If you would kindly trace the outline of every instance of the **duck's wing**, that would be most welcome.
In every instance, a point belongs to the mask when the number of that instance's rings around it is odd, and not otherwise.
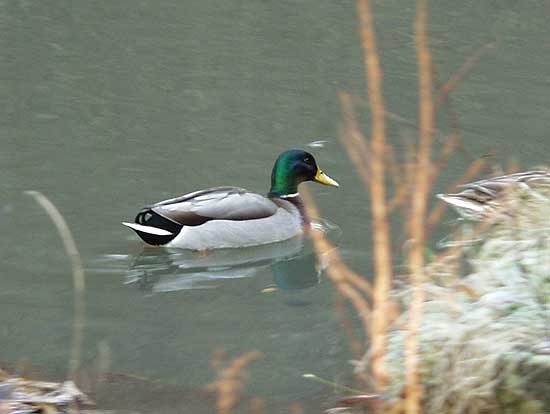
[[[277,210],[277,205],[267,198],[238,187],[217,187],[191,193],[175,198],[163,201],[142,209],[146,211],[151,211],[163,217],[181,225],[193,226],[202,224],[207,221],[215,219],[222,220],[252,220],[272,216]]]
[[[437,197],[454,207],[456,210],[462,217],[470,219],[478,219],[482,217],[486,210],[490,201],[494,198],[486,192],[469,188],[459,193],[453,194],[438,194]]]
[[[550,183],[550,172],[543,170],[532,170],[534,171],[529,171],[495,177],[490,178],[463,185],[462,188],[482,193],[490,197],[497,197],[504,191],[515,186],[528,186],[541,184],[542,183]]]

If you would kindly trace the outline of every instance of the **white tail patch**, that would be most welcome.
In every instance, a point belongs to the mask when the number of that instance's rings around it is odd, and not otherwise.
[[[481,203],[461,197],[460,195],[456,195],[438,194],[437,197],[451,205],[452,205],[460,209],[464,209],[480,213],[484,211],[486,206]]]
[[[146,226],[142,225],[136,223],[122,222],[122,224],[136,231],[155,235],[164,236],[169,236],[174,234],[170,232],[163,229],[158,228],[150,226]]]

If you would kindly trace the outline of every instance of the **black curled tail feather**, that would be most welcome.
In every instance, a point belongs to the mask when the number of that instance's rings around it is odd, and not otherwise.
[[[146,225],[147,217],[146,217],[149,211],[149,209],[144,209],[137,214],[134,221],[135,221],[135,223],[142,225]]]
[[[141,231],[134,229],[140,238],[145,242],[152,245],[164,245],[168,243],[176,237],[182,229],[182,225],[162,216],[149,208],[145,208],[137,214],[134,221],[138,224],[165,230],[173,234],[170,235],[161,235],[149,233],[145,231]]]
[[[180,224],[157,213],[153,209],[146,208],[139,212],[134,220],[137,224],[159,228],[170,232],[176,234],[180,232],[183,226]]]

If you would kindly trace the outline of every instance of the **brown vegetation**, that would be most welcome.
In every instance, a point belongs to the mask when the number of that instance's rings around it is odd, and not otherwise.
[[[419,371],[417,332],[422,318],[425,295],[423,284],[427,279],[425,256],[425,243],[434,225],[440,220],[445,208],[440,202],[429,211],[430,193],[440,172],[457,148],[461,148],[460,137],[456,130],[438,149],[434,147],[435,115],[436,106],[447,100],[449,94],[467,72],[493,44],[486,45],[464,63],[453,77],[439,89],[435,101],[433,96],[432,65],[427,32],[427,0],[418,0],[415,26],[415,42],[417,53],[419,88],[419,108],[418,143],[407,142],[403,161],[386,138],[385,120],[389,113],[385,111],[382,90],[382,74],[377,49],[371,8],[369,0],[358,0],[357,4],[366,73],[367,91],[371,113],[370,138],[366,139],[358,122],[354,107],[354,97],[345,91],[339,94],[343,117],[340,137],[350,159],[370,196],[371,204],[371,228],[373,241],[374,274],[372,287],[359,281],[366,279],[352,270],[342,261],[338,251],[320,232],[313,232],[312,237],[319,258],[342,298],[350,302],[361,319],[369,347],[362,360],[360,372],[367,385],[365,393],[379,392],[387,384],[388,375],[385,363],[388,327],[401,311],[389,292],[393,289],[393,263],[403,260],[392,255],[392,240],[389,223],[392,214],[398,212],[404,220],[408,243],[407,261],[412,295],[408,310],[407,337],[405,348],[406,385],[402,391],[403,401],[383,409],[393,412],[422,413],[423,389]],[[477,176],[486,167],[487,159],[474,159],[456,185]],[[357,353],[358,341],[348,321],[343,320],[343,326],[352,343],[352,347]],[[305,198],[309,213],[314,218],[319,216],[311,196],[306,193]],[[376,410],[382,406],[373,403],[372,394],[368,394],[365,404]],[[444,252],[437,260],[449,257]],[[451,253],[456,253],[460,248],[454,247]]]
[[[212,366],[218,370],[218,378],[206,388],[217,393],[217,411],[221,414],[232,414],[234,409],[240,401],[241,396],[241,392],[244,386],[245,367],[254,360],[260,359],[263,355],[257,351],[250,351],[232,359],[227,364],[223,365],[223,351],[218,351],[213,355]],[[263,412],[264,402],[260,399],[256,398],[252,400],[252,406],[253,412],[258,414]]]

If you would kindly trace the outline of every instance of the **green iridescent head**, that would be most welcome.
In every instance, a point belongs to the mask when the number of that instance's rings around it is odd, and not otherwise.
[[[279,197],[297,193],[299,183],[306,181],[315,181],[327,185],[336,187],[340,186],[337,182],[322,172],[311,154],[301,149],[292,149],[281,153],[275,162],[272,172],[271,179],[271,188],[268,195],[271,197]]]

